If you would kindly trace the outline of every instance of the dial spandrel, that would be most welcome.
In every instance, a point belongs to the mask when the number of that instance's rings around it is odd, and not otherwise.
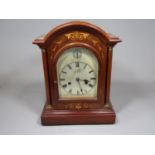
[[[97,96],[98,72],[98,64],[97,60],[95,56],[89,49],[80,47],[75,47],[77,48],[72,48],[65,51],[64,52],[60,57],[57,64],[57,70],[58,84],[59,94],[60,98],[71,97],[71,98],[74,97],[78,98],[78,97],[82,98],[87,97],[95,97]]]

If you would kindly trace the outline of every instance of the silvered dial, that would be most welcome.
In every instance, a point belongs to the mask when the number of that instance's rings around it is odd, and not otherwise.
[[[95,87],[96,83],[96,76],[95,72],[91,66],[86,63],[77,61],[75,62],[73,62],[66,65],[64,67],[61,71],[59,77],[60,84],[62,88],[70,94],[73,95],[86,95],[88,93]],[[76,56],[79,54],[75,55]]]
[[[89,49],[84,47],[75,47],[67,49],[66,49],[59,58],[57,64],[57,73],[58,85],[59,97],[64,99],[65,98],[80,98],[78,99],[92,97],[97,97],[98,77],[98,62],[96,57],[93,52]]]

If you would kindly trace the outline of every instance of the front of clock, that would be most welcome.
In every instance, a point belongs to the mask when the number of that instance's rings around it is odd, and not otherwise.
[[[74,22],[66,23],[57,27],[44,36],[37,38],[33,43],[38,45],[42,50],[43,65],[44,69],[46,91],[46,95],[47,99],[42,115],[41,119],[43,125],[74,124],[92,124],[115,123],[115,114],[110,102],[110,83],[111,75],[112,53],[113,46],[121,40],[115,36],[109,35],[99,28],[91,24],[83,22],[79,22]]]

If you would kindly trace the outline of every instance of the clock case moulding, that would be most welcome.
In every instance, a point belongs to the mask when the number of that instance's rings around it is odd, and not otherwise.
[[[52,125],[75,124],[111,124],[115,122],[116,116],[111,104],[110,97],[110,87],[111,77],[112,61],[113,47],[118,43],[122,41],[119,38],[111,34],[107,33],[98,27],[89,23],[85,22],[77,21],[66,23],[56,27],[47,34],[40,37],[34,40],[32,44],[37,44],[41,48],[45,81],[46,95],[46,102],[42,114],[41,119],[42,125]],[[95,100],[88,99],[88,100],[83,99],[79,100],[59,100],[57,81],[56,63],[59,57],[65,49],[76,46],[85,47],[91,49],[97,57],[99,64],[99,73],[98,92],[97,99]]]

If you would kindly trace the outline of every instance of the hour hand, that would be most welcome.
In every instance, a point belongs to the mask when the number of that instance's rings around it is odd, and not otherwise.
[[[87,85],[89,82],[89,80],[85,79],[84,78],[84,83]]]
[[[87,85],[89,82],[90,81],[86,79],[82,80],[84,79],[78,79],[81,81],[85,81],[83,82]]]

